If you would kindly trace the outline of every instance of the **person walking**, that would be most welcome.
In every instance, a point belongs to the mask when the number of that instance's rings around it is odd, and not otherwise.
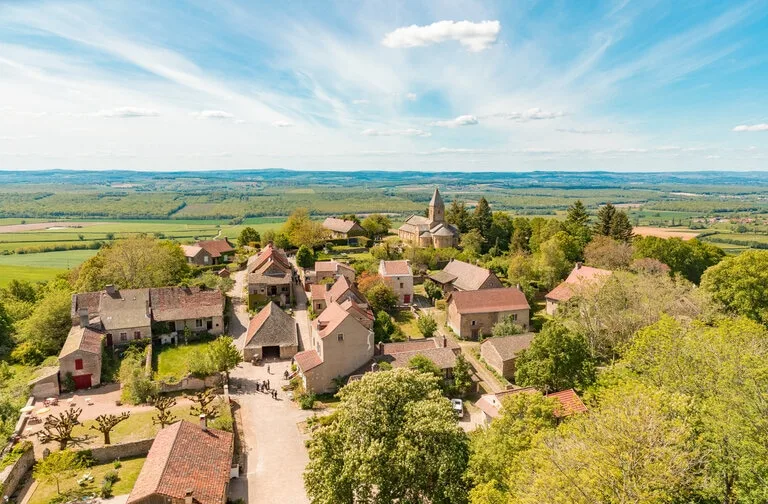
[[[270,365],[267,365],[267,373],[270,374],[271,374],[271,372]]]
[[[268,389],[272,388],[270,386],[270,380],[268,379],[267,378],[266,385]]]
[[[256,383],[256,391],[259,392],[261,391],[261,384],[258,380]]]

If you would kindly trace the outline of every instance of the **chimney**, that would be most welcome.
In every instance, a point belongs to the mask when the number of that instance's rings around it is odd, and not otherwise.
[[[576,262],[575,269],[578,270],[582,267],[582,263],[580,262]]]
[[[205,414],[200,414],[200,417],[199,415],[201,429],[204,431],[207,431],[207,419]]]
[[[185,491],[184,503],[187,504],[193,504],[193,489],[190,488]]]
[[[105,292],[111,296],[115,295],[116,291],[116,289],[114,285],[113,284],[109,284],[105,286]]]
[[[521,287],[519,283],[517,283],[516,286],[517,290],[522,291]]]
[[[78,311],[80,323],[80,327],[87,327],[89,323],[89,313],[87,308],[82,308]]]
[[[447,346],[447,338],[444,334],[442,338],[443,348],[446,348]]]

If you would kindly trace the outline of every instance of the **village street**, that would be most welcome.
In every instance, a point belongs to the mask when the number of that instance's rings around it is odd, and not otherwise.
[[[250,320],[247,308],[248,308],[246,287],[247,279],[247,270],[241,270],[232,274],[231,277],[234,281],[234,286],[227,294],[231,301],[231,306],[229,316],[229,324],[228,333],[233,339],[236,347],[242,350],[245,342],[245,337]]]

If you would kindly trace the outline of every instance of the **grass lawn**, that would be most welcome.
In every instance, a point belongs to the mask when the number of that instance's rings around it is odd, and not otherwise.
[[[69,269],[73,268],[79,265],[96,254],[98,250],[72,250],[70,251],[61,251],[40,253],[26,254],[0,255],[0,265],[10,265],[27,266],[37,268],[46,268]]]
[[[398,327],[402,330],[406,337],[410,337],[412,339],[419,339],[423,337],[417,326],[417,317],[409,310],[399,310],[394,318],[394,319]]]
[[[181,345],[175,346],[167,345],[160,348],[157,353],[157,367],[156,378],[160,380],[169,381],[177,381],[181,379],[189,373],[189,363],[194,359],[200,358],[208,342],[196,342],[185,345]]]
[[[156,410],[134,413],[126,420],[118,424],[110,433],[110,440],[112,444],[135,441],[154,437],[159,430],[159,425],[152,424],[152,417],[156,415]],[[90,436],[94,437],[87,442],[85,448],[89,445],[94,446],[103,446],[103,433],[89,428],[98,424],[95,420],[84,420],[81,425],[77,426],[73,431],[76,436]],[[184,406],[176,406],[171,410],[178,419],[195,420],[189,414],[190,408],[188,404]]]
[[[50,280],[60,273],[65,273],[67,269],[56,268],[38,267],[20,266],[16,265],[0,264],[0,287],[6,286],[12,280],[35,282],[41,282]]]
[[[130,493],[147,458],[139,458],[121,460],[121,467],[117,471],[120,479],[113,485],[113,495],[122,495]],[[60,482],[61,493],[77,488],[76,480],[89,472],[94,478],[94,482],[88,485],[85,490],[96,493],[100,490],[103,477],[108,472],[115,469],[113,463],[94,465],[90,468],[82,470],[73,478]],[[28,502],[30,504],[47,504],[57,496],[56,482],[40,482],[35,491]]]

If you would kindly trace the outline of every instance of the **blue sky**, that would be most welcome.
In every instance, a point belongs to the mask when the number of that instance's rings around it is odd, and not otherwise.
[[[654,1],[570,2],[522,1],[263,1],[118,2],[0,1],[0,169],[92,169],[193,170],[250,168],[431,170],[436,171],[610,170],[615,171],[706,170],[765,170],[768,154],[768,1]]]

